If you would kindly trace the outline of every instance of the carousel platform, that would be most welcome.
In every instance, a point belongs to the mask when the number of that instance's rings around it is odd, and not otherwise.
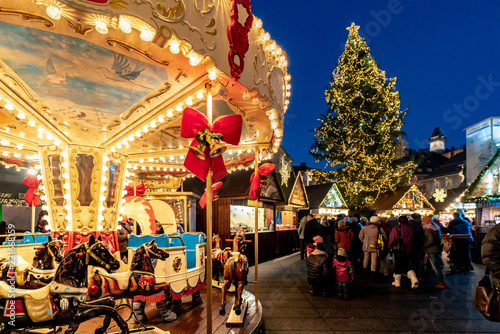
[[[206,333],[206,318],[207,314],[206,293],[206,286],[201,291],[201,296],[204,303],[193,307],[191,300],[191,296],[184,296],[181,304],[172,306],[172,310],[178,315],[178,319],[170,323],[164,323],[161,318],[158,310],[153,303],[146,303],[146,313],[149,320],[145,325],[149,327],[156,327],[171,334],[192,333]],[[219,315],[221,296],[221,291],[213,288],[212,297],[212,325],[213,333],[228,333],[245,334],[258,333],[263,321],[262,308],[260,301],[256,301],[254,295],[246,290],[243,291],[243,298],[247,301],[248,305],[245,318],[243,324],[239,325],[227,325],[226,322],[234,300],[234,294],[227,294],[226,299],[227,305],[226,309],[227,313],[224,317]],[[93,334],[95,329],[102,324],[103,316],[80,324],[77,334]],[[139,329],[140,325],[136,324],[131,318],[128,322],[130,331]],[[112,320],[108,333],[115,332],[119,332],[119,329]],[[124,309],[119,311],[124,318],[128,318],[130,314],[130,310]]]

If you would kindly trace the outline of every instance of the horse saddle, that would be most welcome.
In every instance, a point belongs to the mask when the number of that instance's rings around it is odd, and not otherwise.
[[[39,269],[35,268],[31,265],[28,269],[27,274],[27,280],[31,276],[39,280],[46,281],[51,280],[54,276],[56,269]]]
[[[31,299],[41,300],[46,298],[50,295],[51,289],[51,285],[46,286],[38,289],[11,289],[11,286],[4,281],[0,281],[0,297],[5,299],[9,299],[22,298],[28,297]]]
[[[20,257],[19,258],[15,260],[15,266],[11,267],[11,263],[7,262],[2,264],[0,267],[0,271],[2,271],[6,269],[8,270],[8,277],[15,277],[16,282],[18,286],[21,286],[25,284],[27,278],[25,275],[25,271],[32,265]]]
[[[102,277],[112,281],[112,282],[116,282],[117,286],[114,287],[120,290],[127,290],[129,286],[129,279],[131,275],[131,272],[129,271],[121,273],[109,273],[99,268],[95,268],[94,274],[96,274],[102,276]]]

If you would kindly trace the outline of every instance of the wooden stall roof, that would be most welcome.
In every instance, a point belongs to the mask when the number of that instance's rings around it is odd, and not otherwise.
[[[413,187],[416,192],[420,195],[423,200],[424,205],[426,205],[429,209],[434,210],[434,208],[425,197],[413,184],[412,186],[404,186],[397,189],[392,192],[387,192],[379,195],[375,202],[372,205],[370,209],[375,211],[382,210],[392,210],[394,207],[402,198]]]
[[[445,212],[448,207],[454,203],[457,198],[464,193],[468,186],[467,185],[463,185],[456,188],[448,189],[446,191],[447,195],[443,202],[436,202],[436,198],[432,197],[428,200],[435,209],[437,213],[441,212]]]
[[[303,181],[302,174],[298,173],[296,177],[289,195],[284,197],[287,199],[287,204],[305,209],[309,209],[309,202],[306,190]]]
[[[227,174],[221,181],[223,183],[220,189],[215,193],[220,197],[247,197],[250,189],[250,178],[254,170],[242,170]],[[205,189],[205,183],[197,178],[189,178],[183,182],[183,191],[189,191],[203,196]],[[281,199],[277,202],[283,202],[284,199],[282,190],[278,183],[275,173],[274,172],[268,177],[273,177],[279,192]],[[268,201],[268,199],[263,198],[262,201]]]
[[[318,209],[325,198],[332,187],[334,183],[323,183],[325,184],[313,185],[305,187],[307,195],[309,202],[310,209]]]

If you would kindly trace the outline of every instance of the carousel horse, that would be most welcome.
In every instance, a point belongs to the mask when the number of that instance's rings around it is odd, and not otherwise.
[[[17,266],[11,266],[11,262],[6,259],[0,259],[0,280],[5,281],[12,280],[11,287],[21,287],[25,289],[33,289],[40,288],[51,282],[57,267],[57,263],[61,262],[64,255],[64,245],[61,239],[53,239],[49,236],[48,242],[43,243],[39,246],[34,247],[37,249],[31,265],[27,264],[22,266],[19,262]]]
[[[92,235],[88,241],[75,247],[63,258],[56,271],[53,280],[45,287],[38,289],[16,289],[11,287],[8,282],[0,281],[0,322],[2,326],[0,334],[8,334],[15,330],[34,328],[54,327],[68,325],[65,334],[73,334],[78,324],[102,315],[113,318],[121,330],[121,334],[128,334],[129,332],[127,324],[114,308],[114,299],[109,297],[92,302],[86,302],[87,294],[87,273],[89,265],[103,267],[109,270],[115,270],[119,268],[119,262],[112,256],[107,245]],[[103,334],[108,328],[104,325],[95,330],[94,334]]]
[[[168,253],[157,246],[154,239],[147,243],[142,245],[135,251],[131,261],[130,269],[127,272],[111,274],[99,268],[95,269],[93,274],[89,279],[88,295],[90,300],[97,300],[104,297],[111,296],[115,298],[129,298],[138,295],[151,295],[164,291],[167,296],[170,292],[170,287],[169,283],[156,284],[153,261],[155,258],[163,261],[169,257]],[[162,304],[159,308],[163,318],[170,322],[177,319],[177,315],[168,309],[168,315],[163,311]],[[142,322],[147,321],[147,317],[140,312],[134,312],[134,317]],[[109,324],[110,318],[106,316],[104,323]]]
[[[244,253],[246,247],[245,240],[245,236],[244,232],[238,232],[235,236],[233,242],[233,249],[231,253],[231,257],[227,259],[224,265],[224,285],[222,289],[222,293],[221,308],[219,312],[220,315],[225,315],[226,311],[225,309],[226,303],[225,299],[228,288],[232,283],[236,288],[235,302],[233,309],[236,315],[241,315],[242,295],[243,287],[247,284],[248,266],[248,261]]]
[[[231,252],[229,246],[223,250],[220,248],[220,244],[221,240],[220,235],[214,234],[212,239],[215,245],[212,251],[212,265],[213,269],[212,276],[213,280],[218,281],[224,270],[224,264],[229,257]]]

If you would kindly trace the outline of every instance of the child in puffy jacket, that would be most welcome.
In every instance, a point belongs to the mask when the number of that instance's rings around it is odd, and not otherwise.
[[[333,269],[334,267],[337,282],[337,286],[338,294],[339,299],[343,299],[348,300],[349,282],[353,280],[354,276],[354,270],[351,262],[348,257],[346,250],[339,247],[337,256],[333,262]]]

